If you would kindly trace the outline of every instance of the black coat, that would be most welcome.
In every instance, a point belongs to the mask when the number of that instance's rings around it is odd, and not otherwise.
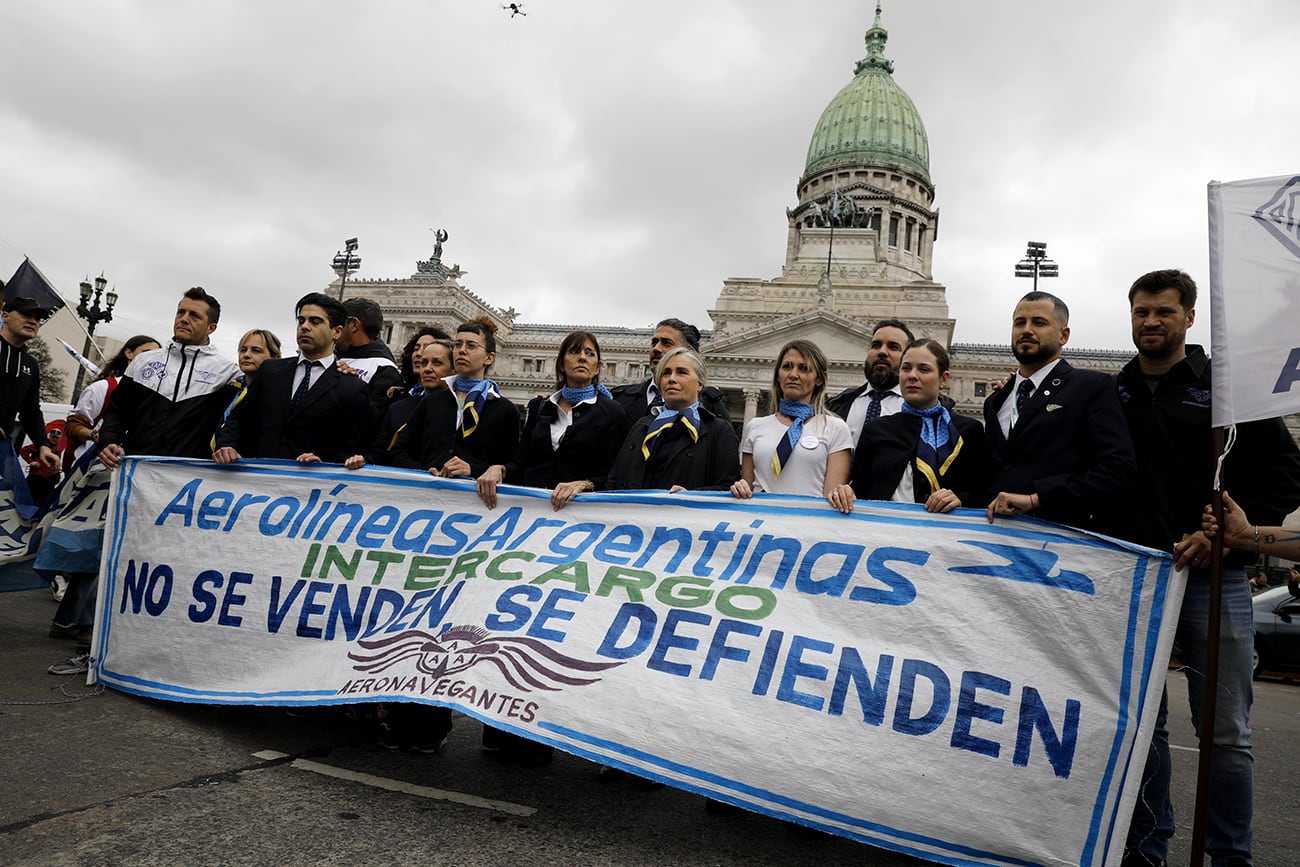
[[[367,464],[391,465],[390,451],[394,446],[397,434],[409,421],[420,404],[423,394],[412,394],[407,389],[390,402],[382,422],[365,456]]]
[[[850,481],[859,499],[891,500],[906,470],[912,472],[915,502],[924,504],[930,493],[928,480],[916,467],[915,461],[922,425],[922,417],[899,412],[864,426],[854,454]],[[962,507],[983,508],[988,504],[988,480],[992,468],[984,428],[976,419],[953,413],[952,422],[962,440],[961,450],[953,460],[947,473],[940,477],[941,487],[950,489],[959,497]]]
[[[1113,377],[1098,372],[1074,369],[1062,359],[1031,397],[1009,437],[1004,437],[996,414],[1006,399],[1014,399],[1015,377],[987,399],[984,405],[986,433],[995,468],[990,489],[990,500],[999,492],[1039,494],[1040,507],[1032,513],[1035,517],[1083,528],[1115,533],[1118,504],[1132,493],[1136,480],[1134,450]]]
[[[622,408],[611,399],[599,395],[595,402],[574,406],[572,420],[562,437],[558,448],[552,448],[550,427],[558,415],[558,408],[549,399],[538,397],[530,401],[522,437],[515,458],[506,464],[506,482],[550,490],[562,482],[590,480],[597,490],[605,488],[607,475],[625,438],[630,423]]]
[[[649,414],[649,408],[645,395],[652,379],[648,378],[638,383],[634,383],[611,388],[611,396],[623,409],[629,420],[633,422]],[[731,421],[725,403],[725,397],[719,389],[706,385],[700,392],[699,401],[701,407],[725,421]]]
[[[455,394],[448,387],[424,394],[406,425],[398,434],[390,453],[391,463],[396,466],[420,469],[440,468],[451,456],[459,457],[469,464],[472,477],[480,476],[490,465],[507,463],[515,454],[519,439],[519,412],[513,403],[503,397],[498,397],[485,402],[479,423],[472,434],[466,438],[456,422],[459,409]]]
[[[706,408],[700,407],[701,422],[698,442],[692,440],[680,424],[661,436],[648,461],[643,457],[642,446],[652,418],[647,416],[637,420],[632,425],[607,478],[607,488],[611,490],[652,489],[668,489],[676,485],[693,490],[727,490],[740,476],[739,443],[731,422],[717,417]]]
[[[265,360],[254,376],[244,397],[230,413],[216,436],[217,447],[234,447],[243,457],[293,459],[304,453],[314,453],[324,462],[341,463],[351,456],[363,452],[371,436],[368,387],[358,377],[340,373],[333,364],[319,374],[306,394],[296,406],[290,403],[298,358]]]

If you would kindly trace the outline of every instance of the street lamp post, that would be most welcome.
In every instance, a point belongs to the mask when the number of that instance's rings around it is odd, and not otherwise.
[[[80,300],[75,313],[87,323],[87,333],[82,354],[84,358],[89,358],[93,341],[93,337],[97,323],[111,321],[113,309],[119,298],[114,288],[104,292],[107,282],[102,272],[94,281],[93,291],[90,281],[82,281],[79,286]],[[78,373],[70,401],[75,406],[83,388],[87,371],[84,366],[78,365]],[[106,306],[101,307],[101,298],[106,301]]]
[[[1016,277],[1033,278],[1033,290],[1038,291],[1038,278],[1059,277],[1059,269],[1057,263],[1047,258],[1045,242],[1029,241],[1027,245],[1026,257],[1016,264],[1014,273]]]
[[[333,269],[342,277],[338,299],[342,302],[348,274],[359,269],[361,262],[361,257],[353,255],[358,248],[358,238],[352,238],[345,241],[345,252],[338,252],[333,259]]]

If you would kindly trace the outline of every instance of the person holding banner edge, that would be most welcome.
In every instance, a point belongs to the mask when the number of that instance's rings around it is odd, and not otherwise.
[[[551,506],[558,511],[580,493],[603,489],[611,466],[626,435],[629,423],[626,413],[599,381],[601,357],[598,341],[592,333],[579,330],[566,335],[559,348],[555,364],[557,391],[548,397],[538,397],[530,401],[518,452],[512,461],[491,466],[477,478],[477,495],[490,510],[496,508],[496,484],[509,482],[552,491]]]
[[[947,512],[959,506],[981,508],[986,505],[991,462],[983,427],[977,420],[951,412],[940,401],[940,391],[949,378],[949,356],[942,344],[928,337],[913,341],[902,354],[899,376],[905,402],[902,411],[865,426],[853,456],[851,495],[864,499],[923,504],[929,512]]]
[[[696,352],[685,347],[676,347],[662,356],[656,374],[657,389],[663,397],[665,410],[657,416],[644,416],[633,423],[607,478],[609,490],[659,489],[674,493],[686,490],[728,490],[740,476],[739,446],[732,424],[699,403],[706,376],[704,362]]]
[[[1051,293],[1035,291],[1022,296],[1012,315],[1012,351],[1020,365],[1016,375],[984,401],[986,435],[996,473],[991,485],[987,518],[991,524],[996,515],[1032,515],[1042,519],[1101,532],[1122,528],[1114,503],[1129,494],[1136,477],[1132,445],[1113,379],[1102,373],[1074,368],[1060,356],[1070,336],[1068,306]]]
[[[124,453],[203,458],[211,457],[211,439],[230,400],[227,388],[238,372],[238,365],[220,355],[210,341],[220,318],[221,303],[199,286],[186,291],[177,306],[172,338],[167,347],[138,354],[130,363],[106,409],[100,432],[100,461],[111,470],[117,468]]]
[[[129,339],[114,357],[105,364],[96,380],[83,390],[76,406],[65,422],[65,435],[75,450],[67,452],[79,458],[96,443],[104,411],[129,363],[138,354],[160,348],[159,342],[148,335],[138,335]],[[89,641],[93,627],[97,571],[71,571],[66,575],[67,585],[49,630],[49,637]]]
[[[828,363],[821,349],[808,340],[793,340],[781,348],[774,366],[770,399],[777,412],[749,421],[742,436],[741,478],[731,485],[731,494],[740,499],[748,499],[758,492],[793,494],[825,498],[844,513],[852,509],[852,492],[847,486],[852,449],[848,425],[841,419],[826,412],[825,397]]]
[[[1173,552],[1177,567],[1190,569],[1175,637],[1188,681],[1189,704],[1194,730],[1200,732],[1209,621],[1211,540],[1201,528],[1201,509],[1212,496],[1215,464],[1211,435],[1211,362],[1200,346],[1186,344],[1186,333],[1195,321],[1197,284],[1181,270],[1165,269],[1144,274],[1133,283],[1128,293],[1132,334],[1137,354],[1118,374],[1117,382],[1125,420],[1134,444],[1138,469],[1136,495],[1116,511],[1128,531],[1118,534],[1144,545]],[[1250,558],[1241,552],[1225,552],[1217,693],[1205,847],[1214,865],[1251,865],[1253,758],[1249,718],[1252,701],[1253,622],[1250,589],[1243,569]],[[1265,522],[1276,523],[1300,504],[1300,452],[1279,418],[1237,425],[1237,442],[1224,461],[1224,483],[1233,486],[1246,509]],[[1123,867],[1147,867],[1164,863],[1175,826],[1169,791],[1171,771],[1167,722],[1167,693],[1163,693],[1126,844]]]

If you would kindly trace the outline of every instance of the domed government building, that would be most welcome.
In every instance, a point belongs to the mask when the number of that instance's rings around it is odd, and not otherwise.
[[[939,220],[929,168],[928,138],[919,111],[893,77],[893,62],[885,57],[886,35],[877,6],[875,22],[866,33],[866,56],[856,63],[852,80],[830,101],[814,129],[797,191],[797,203],[786,211],[788,234],[783,273],[771,279],[728,278],[709,312],[713,330],[701,328],[710,384],[724,391],[732,418],[739,424],[770,411],[768,394],[776,352],[791,338],[811,339],[824,350],[831,364],[828,395],[865,381],[863,364],[874,323],[887,317],[905,320],[915,335],[933,337],[951,348],[954,372],[947,389],[961,412],[980,418],[983,398],[1016,365],[1008,346],[952,344],[955,321],[949,314],[945,287],[932,279],[932,261]],[[594,332],[600,340],[604,365],[601,381],[609,386],[646,379],[651,328],[602,327],[590,324],[533,324],[521,322],[515,309],[500,310],[462,285],[460,268],[441,262],[441,240],[429,260],[418,261],[416,274],[400,279],[347,279],[346,297],[363,296],[379,302],[386,315],[384,340],[396,349],[426,323],[446,327],[485,314],[498,324],[498,359],[491,372],[505,395],[519,403],[554,388],[554,359],[563,336],[579,327]],[[1114,372],[1131,357],[1131,351],[1067,350],[1064,355],[1076,366]],[[343,275],[341,270],[329,290],[337,296]],[[659,318],[681,315],[681,310],[664,309]]]

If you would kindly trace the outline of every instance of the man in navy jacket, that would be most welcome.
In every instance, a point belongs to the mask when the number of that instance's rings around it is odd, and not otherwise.
[[[347,317],[343,305],[336,299],[321,293],[309,293],[296,305],[298,357],[266,360],[253,379],[243,400],[235,407],[216,436],[217,446],[212,459],[225,465],[244,457],[293,459],[302,462],[340,463],[364,450],[370,436],[370,391],[358,376],[341,373],[335,365],[334,347]]]
[[[1100,372],[1075,369],[1059,356],[1069,337],[1069,312],[1064,302],[1047,292],[1031,292],[1020,299],[1012,318],[1012,348],[1019,365],[1016,375],[984,403],[987,439],[995,463],[988,516],[1032,514],[1043,519],[1088,529],[1113,530],[1116,520],[1116,500],[1132,491],[1136,476],[1133,448],[1113,378]]]

